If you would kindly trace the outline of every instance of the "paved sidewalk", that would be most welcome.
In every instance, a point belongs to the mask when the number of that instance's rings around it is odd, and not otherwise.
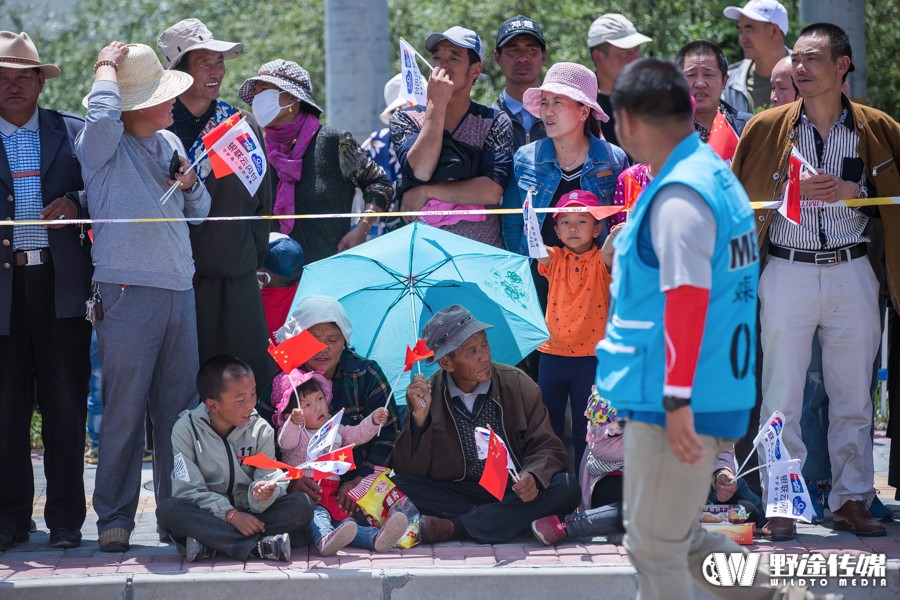
[[[158,542],[152,492],[142,489],[131,550],[123,554],[104,554],[97,548],[96,517],[90,509],[83,531],[85,538],[81,547],[66,551],[50,550],[43,515],[45,483],[41,454],[33,455],[36,495],[34,518],[39,529],[28,542],[0,555],[0,599],[53,598],[57,600],[152,599],[209,597],[247,599],[263,593],[269,598],[281,593],[328,598],[387,598],[440,597],[444,600],[505,596],[524,598],[594,598],[627,599],[635,597],[636,579],[624,548],[600,538],[545,547],[526,535],[509,544],[490,546],[455,542],[378,554],[351,548],[327,559],[313,551],[294,549],[290,564],[253,560],[246,563],[217,559],[187,564],[172,545]],[[776,544],[760,540],[748,549],[766,556],[771,552],[866,553],[885,554],[889,562],[887,587],[838,588],[835,581],[821,591],[840,591],[850,598],[900,598],[900,521],[889,524],[886,538],[859,538],[849,533],[833,531],[828,513],[824,526],[800,525],[795,541]],[[876,486],[884,503],[900,518],[900,502],[893,500],[894,489],[887,486],[886,475],[890,440],[878,434],[875,441]],[[90,500],[96,467],[85,465],[85,479]],[[149,465],[145,464],[143,482],[153,481]]]

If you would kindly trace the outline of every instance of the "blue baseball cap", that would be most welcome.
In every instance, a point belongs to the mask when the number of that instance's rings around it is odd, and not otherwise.
[[[304,264],[304,253],[300,244],[295,240],[287,236],[274,232],[270,234],[269,251],[263,265],[267,270],[280,276],[292,280],[299,280]]]
[[[433,52],[439,42],[446,40],[462,48],[467,49],[474,50],[479,57],[480,62],[483,62],[483,45],[480,37],[472,30],[458,26],[454,26],[442,33],[433,33],[426,38],[425,47],[428,52]]]

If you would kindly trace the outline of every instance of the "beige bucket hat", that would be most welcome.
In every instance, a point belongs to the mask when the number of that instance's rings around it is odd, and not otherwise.
[[[226,60],[234,58],[241,52],[243,47],[241,43],[216,40],[211,32],[203,22],[195,18],[188,18],[177,23],[162,33],[157,40],[157,44],[165,59],[167,69],[174,69],[183,57],[190,51],[203,49],[222,53]]]

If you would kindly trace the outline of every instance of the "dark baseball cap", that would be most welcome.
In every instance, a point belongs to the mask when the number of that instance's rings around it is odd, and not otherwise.
[[[518,15],[504,21],[499,28],[497,36],[496,49],[500,48],[516,36],[522,34],[529,35],[537,39],[543,49],[546,50],[546,44],[540,24],[529,17],[522,15]]]

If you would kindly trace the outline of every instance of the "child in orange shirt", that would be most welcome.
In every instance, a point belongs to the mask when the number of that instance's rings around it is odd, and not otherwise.
[[[575,464],[579,462],[586,447],[587,422],[584,414],[595,376],[597,364],[594,346],[604,337],[609,307],[610,272],[612,260],[612,239],[619,230],[614,229],[604,243],[602,250],[597,247],[594,240],[600,234],[601,224],[588,212],[553,213],[556,233],[565,247],[546,246],[548,257],[538,259],[538,272],[548,279],[549,292],[545,319],[551,337],[537,349],[541,353],[538,380],[554,431],[562,440],[565,428],[566,405],[571,401],[572,429]],[[596,196],[584,190],[576,190],[565,195],[556,207],[601,206]]]

